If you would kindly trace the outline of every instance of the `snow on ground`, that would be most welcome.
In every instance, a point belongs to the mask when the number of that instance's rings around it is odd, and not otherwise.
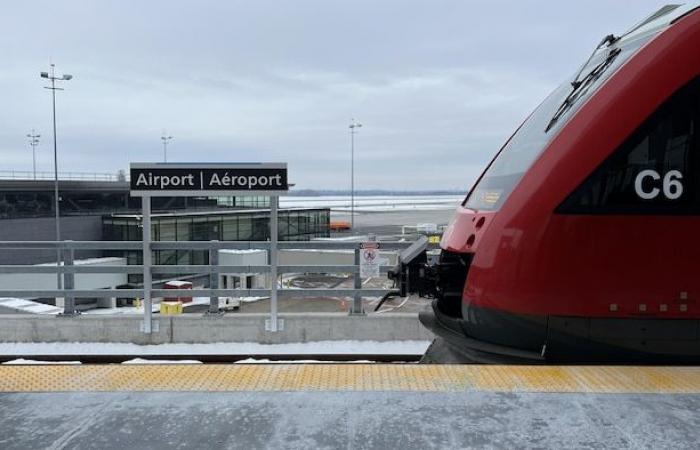
[[[262,344],[253,342],[192,344],[185,343],[150,345],[140,345],[128,343],[66,343],[62,342],[44,343],[0,343],[0,354],[24,356],[39,355],[132,355],[137,356],[160,355],[224,355],[228,354],[275,355],[302,354],[316,355],[333,354],[364,354],[381,355],[385,354],[408,355],[419,355],[424,353],[431,341],[414,340],[408,341],[361,341],[345,340],[343,341],[326,341],[278,344]]]
[[[379,212],[384,211],[399,211],[419,209],[429,210],[442,209],[454,209],[463,199],[463,195],[430,195],[426,196],[355,196],[355,211],[359,210]],[[308,197],[282,196],[280,200],[280,206],[284,208],[305,207],[327,207],[337,211],[350,210],[350,196],[330,196]]]
[[[62,313],[63,309],[55,306],[43,304],[35,301],[23,299],[11,298],[0,298],[0,307],[4,307],[12,310],[35,314],[57,314]]]
[[[138,314],[142,315],[144,311],[144,307],[123,306],[125,307],[105,308],[99,308],[83,311],[82,314],[93,315],[105,315]],[[184,303],[183,306],[185,308],[195,305],[207,305],[211,302],[209,297],[193,297],[192,302]],[[156,313],[160,313],[160,303],[163,298],[153,298],[154,301],[152,305],[152,312]],[[262,297],[244,297],[248,300],[241,300],[244,301],[254,301],[259,299]],[[200,288],[199,286],[194,289]]]
[[[105,308],[98,308],[82,311],[81,314],[90,315],[117,315],[128,314],[143,315],[144,311],[144,307],[123,306],[125,307]],[[159,304],[153,304],[152,309],[153,312],[158,313],[160,309]]]
[[[79,361],[41,361],[25,359],[20,358],[2,363],[4,365],[45,365],[49,364],[64,365],[79,365],[82,363]]]
[[[121,364],[132,365],[157,364],[202,364],[202,361],[192,360],[150,360],[139,358],[133,358],[135,359],[128,360],[121,363]]]

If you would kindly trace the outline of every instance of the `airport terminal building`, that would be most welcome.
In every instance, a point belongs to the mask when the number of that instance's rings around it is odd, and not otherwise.
[[[173,241],[205,240],[262,241],[269,239],[269,198],[258,196],[223,196],[219,197],[152,197],[152,236],[154,240]],[[126,241],[142,240],[141,198],[130,196],[129,181],[116,179],[107,180],[91,179],[79,179],[59,180],[59,191],[61,222],[61,236],[62,240],[93,241],[103,240]],[[4,240],[17,241],[55,240],[54,182],[50,180],[0,179],[0,221],[3,230]],[[279,209],[279,240],[302,241],[330,236],[330,210],[326,208]],[[38,250],[30,252],[7,251],[0,256],[0,264],[34,264],[55,261],[55,252]],[[163,252],[156,253],[154,264],[204,264],[205,252]],[[75,257],[92,257],[103,256],[100,252],[84,252]],[[140,255],[129,255],[129,263],[135,264]]]

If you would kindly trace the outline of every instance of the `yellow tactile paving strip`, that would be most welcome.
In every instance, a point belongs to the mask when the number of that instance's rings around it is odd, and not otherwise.
[[[454,391],[613,393],[700,393],[700,367],[568,366],[428,365],[335,364],[207,365],[169,364],[165,365],[88,365],[70,366],[50,365],[0,366],[0,392],[97,392],[120,391],[268,391],[420,391],[429,392]]]

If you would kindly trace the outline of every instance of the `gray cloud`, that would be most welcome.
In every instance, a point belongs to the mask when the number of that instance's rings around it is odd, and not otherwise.
[[[296,1],[290,2],[115,1],[5,2],[0,19],[0,55],[4,65],[0,72],[0,155],[3,168],[30,169],[32,157],[24,136],[33,126],[44,135],[38,151],[40,169],[51,170],[50,99],[38,75],[52,57],[58,69],[75,75],[58,97],[60,170],[114,172],[131,162],[161,159],[160,134],[165,127],[175,137],[170,148],[171,160],[237,161],[242,160],[289,161],[292,179],[302,188],[345,188],[349,183],[349,153],[348,120],[353,116],[365,124],[357,138],[357,185],[368,188],[468,188],[503,142],[545,95],[578,67],[603,34],[622,31],[663,4],[659,1],[612,2],[510,1]]]

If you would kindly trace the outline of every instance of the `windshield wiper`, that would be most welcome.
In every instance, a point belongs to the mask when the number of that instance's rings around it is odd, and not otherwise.
[[[583,72],[598,51],[605,46],[609,47],[619,40],[620,38],[611,34],[604,37],[601,42],[597,45],[593,52],[583,65],[571,83],[572,90],[557,110],[548,124],[545,130],[546,133],[554,126],[559,119],[588,89],[593,82],[597,80],[604,71],[608,68],[615,58],[621,51],[619,48],[611,50],[603,61],[597,65],[586,75],[582,78],[580,78]]]
[[[578,89],[581,83],[582,82],[578,80],[585,68],[598,51],[605,46],[609,47],[620,39],[612,34],[609,34],[603,38],[599,44],[597,45],[592,53],[586,61],[581,67],[581,68],[574,79],[571,83],[574,90]]]

